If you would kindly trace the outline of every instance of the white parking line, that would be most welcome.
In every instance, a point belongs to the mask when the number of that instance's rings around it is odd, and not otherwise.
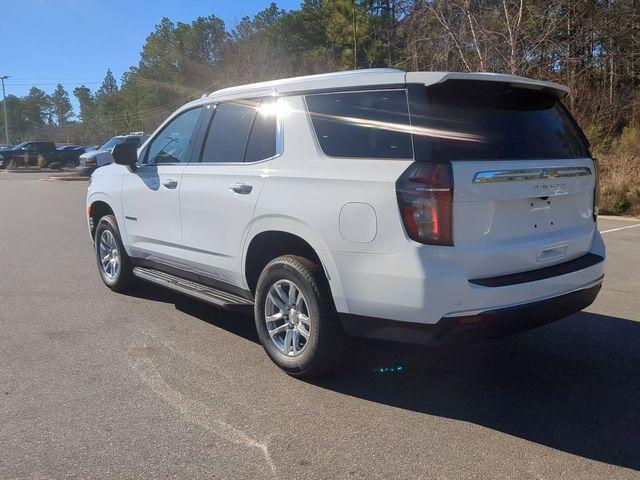
[[[606,230],[599,232],[602,234],[617,231],[631,228],[640,227],[640,223],[638,224],[628,226],[620,227]]]

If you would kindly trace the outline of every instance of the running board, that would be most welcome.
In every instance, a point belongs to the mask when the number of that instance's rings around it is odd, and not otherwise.
[[[173,275],[153,269],[141,267],[134,267],[133,272],[134,276],[142,280],[150,282],[217,306],[229,310],[250,312],[253,308],[253,302],[240,296],[220,290]]]

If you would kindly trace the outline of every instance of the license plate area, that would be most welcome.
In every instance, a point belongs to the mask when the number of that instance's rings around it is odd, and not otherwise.
[[[535,198],[527,200],[529,210],[528,214],[531,232],[534,233],[543,233],[554,229],[557,224],[557,220],[554,216],[554,211],[553,202],[555,201],[550,198]]]

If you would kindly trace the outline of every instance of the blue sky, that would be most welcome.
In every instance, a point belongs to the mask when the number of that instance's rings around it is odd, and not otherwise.
[[[222,19],[229,30],[245,15],[251,16],[270,5],[270,0],[127,0],[3,0],[0,34],[0,75],[11,75],[6,82],[7,94],[26,95],[31,86],[36,86],[51,94],[57,83],[62,83],[76,103],[71,91],[79,84],[83,83],[93,90],[98,88],[108,68],[112,69],[117,79],[131,66],[138,64],[140,52],[146,38],[163,16],[175,21],[190,22],[200,16],[216,15]],[[287,10],[300,7],[300,0],[277,0],[277,6]]]

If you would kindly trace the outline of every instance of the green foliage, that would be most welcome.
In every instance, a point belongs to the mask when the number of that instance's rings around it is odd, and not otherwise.
[[[617,191],[612,194],[610,201],[612,208],[614,214],[623,214],[631,208],[631,203],[628,197],[628,192],[624,190],[620,191]]]
[[[111,70],[108,69],[105,77],[95,96],[97,108],[98,122],[102,122],[106,125],[116,124],[119,119],[119,111],[120,104],[118,96],[119,88]]]
[[[584,128],[584,132],[591,146],[591,151],[594,153],[601,153],[610,151],[612,139],[606,129],[600,124],[593,123],[588,125]]]
[[[49,167],[47,168],[54,170],[61,170],[62,168],[62,164],[59,162],[52,162],[46,166]]]
[[[80,121],[86,124],[95,120],[96,108],[96,100],[90,89],[84,85],[74,88],[73,93],[77,100],[79,105],[79,112],[78,116]]]
[[[612,142],[611,147],[611,151],[616,154],[621,155],[637,154],[640,155],[640,129],[636,127],[627,126],[623,128],[621,135]]]
[[[58,84],[54,92],[51,96],[52,113],[55,118],[58,125],[65,125],[73,114],[72,105],[69,98],[69,95],[62,85]]]
[[[49,124],[53,124],[52,113],[53,106],[52,102],[52,98],[43,91],[35,87],[32,87],[22,103],[22,113],[25,124],[32,123],[36,125]]]
[[[31,139],[54,130],[67,133],[60,138],[70,142],[70,131],[77,142],[97,145],[113,134],[137,130],[152,131],[168,114],[187,101],[227,86],[293,76],[356,68],[396,67],[408,70],[491,71],[529,76],[568,84],[573,92],[565,101],[585,130],[594,151],[637,156],[640,148],[637,126],[640,122],[640,73],[639,39],[631,34],[640,23],[640,10],[632,1],[622,0],[617,2],[517,0],[304,0],[298,9],[286,11],[272,3],[253,17],[245,17],[232,29],[212,14],[184,23],[162,18],[145,40],[138,63],[116,80],[110,69],[96,93],[83,85],[72,91],[78,101],[77,124],[73,120],[67,92],[59,85],[51,95],[34,87],[24,98],[7,96],[12,141]]]

